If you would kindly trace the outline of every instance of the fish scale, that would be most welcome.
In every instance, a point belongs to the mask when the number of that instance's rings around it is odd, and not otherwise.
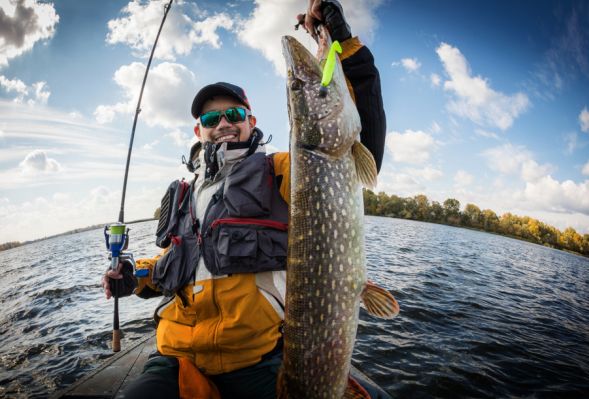
[[[291,150],[292,164],[300,173],[291,175],[293,187],[297,185],[297,175],[316,183],[313,187],[300,182],[302,190],[292,189],[287,282],[287,292],[294,292],[286,298],[285,337],[285,369],[300,370],[295,386],[312,387],[311,396],[307,390],[289,397],[341,397],[347,383],[350,361],[356,334],[359,301],[359,297],[365,281],[365,276],[362,226],[359,222],[363,216],[361,193],[352,173],[354,166],[351,154],[337,159],[329,159],[306,150]]]
[[[300,399],[356,397],[358,390],[347,389],[353,349],[357,330],[360,303],[361,297],[371,314],[391,319],[398,311],[398,304],[388,292],[366,281],[363,221],[363,201],[361,184],[374,185],[376,178],[376,165],[370,152],[357,141],[361,128],[359,114],[348,90],[340,61],[336,60],[331,83],[326,91],[321,89],[322,72],[319,61],[292,37],[284,36],[282,43],[288,69],[287,93],[290,124],[290,208],[284,334],[284,358],[278,379],[278,398]],[[326,54],[331,42],[324,28],[319,41],[320,53]]]

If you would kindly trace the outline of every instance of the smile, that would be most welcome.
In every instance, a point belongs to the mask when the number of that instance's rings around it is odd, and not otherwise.
[[[237,138],[238,134],[239,133],[225,133],[215,138],[215,143],[219,143],[232,141]]]

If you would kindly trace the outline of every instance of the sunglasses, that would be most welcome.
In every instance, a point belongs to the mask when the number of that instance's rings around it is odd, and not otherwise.
[[[210,111],[201,115],[200,118],[201,125],[206,128],[212,128],[216,126],[220,123],[221,117],[224,116],[228,122],[232,124],[239,123],[245,121],[247,116],[251,115],[250,111],[244,108],[238,107],[232,107],[222,111]]]

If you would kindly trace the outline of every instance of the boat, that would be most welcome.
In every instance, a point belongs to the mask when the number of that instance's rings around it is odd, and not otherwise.
[[[124,398],[123,393],[128,384],[136,378],[141,373],[150,353],[154,352],[156,347],[155,340],[155,334],[148,334],[146,337],[141,339],[128,348],[105,360],[101,366],[51,397],[53,399],[105,399]],[[378,385],[358,369],[352,366],[351,374],[358,380],[363,380],[380,389]],[[388,397],[383,390],[384,397]]]

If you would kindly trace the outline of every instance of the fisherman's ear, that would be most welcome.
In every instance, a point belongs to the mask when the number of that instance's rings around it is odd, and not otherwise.
[[[256,117],[254,115],[250,115],[249,118],[249,125],[251,130],[253,130],[255,128],[257,121]]]
[[[195,135],[199,138],[199,141],[201,138],[200,125],[198,122],[194,127],[194,131]]]

